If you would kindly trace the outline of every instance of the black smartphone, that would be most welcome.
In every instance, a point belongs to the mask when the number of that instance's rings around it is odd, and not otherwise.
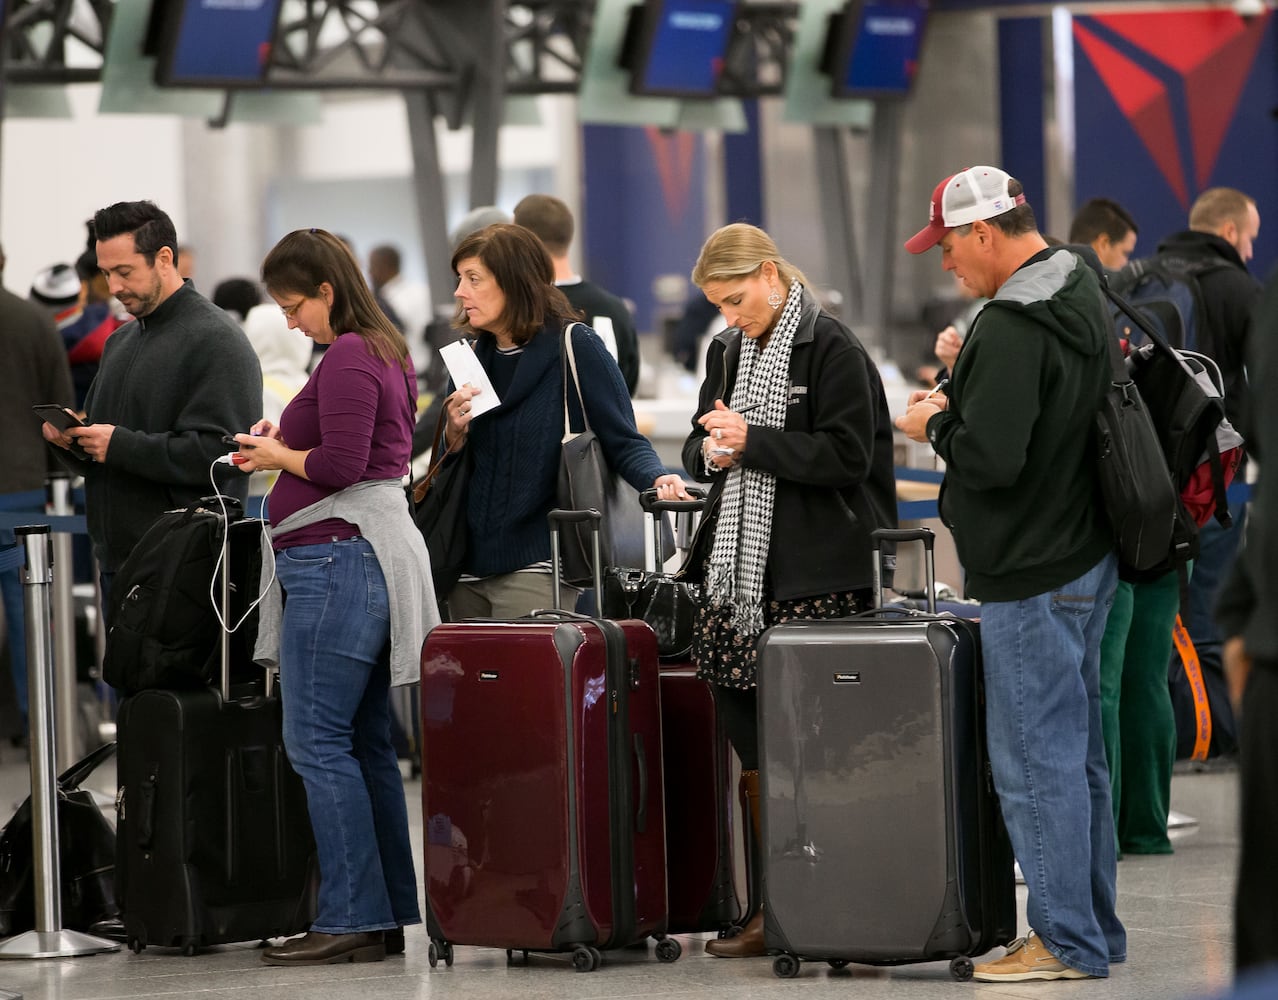
[[[64,407],[57,404],[36,404],[31,408],[43,421],[49,423],[58,429],[61,433],[65,433],[72,426],[85,426],[83,421]]]
[[[231,435],[225,435],[221,438],[223,443],[236,448],[241,448],[247,450],[255,449],[256,445],[238,442],[235,437]]]
[[[64,434],[69,428],[86,426],[82,420],[63,406],[56,404],[36,404],[32,408],[35,413],[42,421],[47,422]],[[69,451],[78,458],[88,461],[89,455],[79,443],[72,443],[69,447]]]

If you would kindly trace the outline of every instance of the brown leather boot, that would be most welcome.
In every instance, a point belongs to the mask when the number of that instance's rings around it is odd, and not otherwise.
[[[705,951],[714,957],[733,958],[760,957],[766,954],[763,925],[765,920],[761,909],[747,924],[741,932],[733,937],[706,941]]]
[[[729,958],[759,957],[766,954],[763,927],[763,915],[761,906],[750,918],[740,933],[733,937],[711,940],[706,943],[705,950],[711,956]],[[758,856],[762,851],[759,770],[744,770],[741,775],[739,790],[743,811],[748,816],[753,836],[747,839],[747,865],[754,873],[751,881],[758,879]]]

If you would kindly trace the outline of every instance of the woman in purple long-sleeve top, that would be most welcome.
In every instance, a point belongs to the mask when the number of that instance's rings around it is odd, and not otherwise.
[[[390,736],[388,687],[415,679],[416,656],[428,625],[420,592],[432,592],[425,552],[410,516],[401,480],[408,467],[416,399],[416,381],[403,339],[377,307],[352,255],[334,235],[314,229],[290,233],[267,255],[262,268],[263,283],[294,329],[329,348],[308,382],[284,410],[277,428],[265,420],[238,437],[243,470],[282,469],[269,501],[277,577],[284,593],[279,649],[285,748],[306,789],[321,871],[317,915],[308,934],[262,952],[264,961],[274,965],[310,965],[379,960],[403,949],[403,926],[421,921],[401,776]]]

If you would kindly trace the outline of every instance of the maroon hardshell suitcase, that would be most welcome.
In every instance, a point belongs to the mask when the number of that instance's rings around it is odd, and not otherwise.
[[[692,663],[663,665],[660,670],[663,772],[667,842],[667,878],[669,902],[669,933],[725,932],[741,916],[733,880],[730,774],[730,749],[719,722],[711,685],[697,677]]]
[[[612,622],[555,610],[512,621],[469,621],[436,626],[423,644],[422,671],[424,865],[430,964],[451,963],[453,944],[468,944],[522,951],[568,951],[578,972],[598,968],[601,949],[623,947],[651,936],[658,939],[657,958],[674,962],[682,948],[667,936],[666,868],[656,639],[650,627],[639,621]]]
[[[663,772],[667,837],[667,880],[669,903],[669,933],[716,931],[723,935],[742,916],[733,882],[732,795],[730,788],[731,750],[719,721],[712,686],[700,678],[686,652],[674,662],[661,662],[660,673]],[[656,564],[664,530],[660,521],[668,510],[676,515],[675,536],[677,549],[685,554],[695,518],[705,507],[704,495],[692,501],[661,501],[655,489],[641,492],[640,503],[646,517],[645,575],[678,587],[685,585],[665,576]]]

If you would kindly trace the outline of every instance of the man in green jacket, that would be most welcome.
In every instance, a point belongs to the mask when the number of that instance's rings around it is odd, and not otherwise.
[[[1126,932],[1115,912],[1116,851],[1108,774],[1102,733],[1099,676],[1100,643],[1116,583],[1116,560],[1096,481],[1093,426],[1110,378],[1106,339],[1113,334],[1095,273],[1068,249],[1047,247],[1019,183],[997,168],[979,165],[946,178],[933,191],[930,224],[905,244],[912,254],[940,245],[943,267],[988,301],[974,323],[954,368],[946,397],[917,392],[896,425],[915,441],[929,441],[947,466],[939,505],[966,571],[968,595],[980,599],[989,755],[1003,813],[1027,886],[1029,935],[999,960],[975,966],[976,979],[997,982],[1103,976],[1126,955]]]

